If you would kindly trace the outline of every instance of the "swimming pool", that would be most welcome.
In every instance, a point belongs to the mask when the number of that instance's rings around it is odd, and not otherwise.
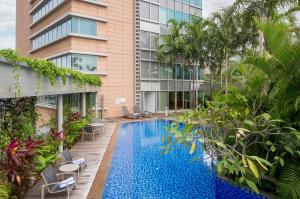
[[[183,198],[220,199],[224,198],[228,199],[233,198],[257,199],[262,197],[233,186],[224,181],[218,180],[209,167],[210,163],[209,160],[202,161],[205,155],[202,153],[197,154],[200,160],[195,161],[193,157],[189,155],[188,149],[179,145],[177,150],[172,150],[168,155],[161,155],[162,137],[165,133],[164,127],[170,123],[170,121],[164,120],[154,120],[150,121],[127,123],[121,125],[120,131],[113,156],[112,163],[107,179],[102,197],[106,199],[114,198],[127,199],[143,198],[152,199]]]

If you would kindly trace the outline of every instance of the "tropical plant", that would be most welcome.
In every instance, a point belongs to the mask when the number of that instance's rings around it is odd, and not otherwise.
[[[5,171],[1,170],[0,173],[0,198],[7,199],[9,199],[10,198],[11,186],[8,181],[6,176]]]
[[[36,153],[36,149],[42,144],[42,141],[33,140],[29,137],[26,141],[22,141],[16,138],[10,142],[6,149],[5,153],[1,153],[0,169],[6,172],[8,181],[17,186],[19,191],[19,192],[15,193],[18,197],[22,197],[22,195],[33,183],[35,178],[34,167],[34,158]]]

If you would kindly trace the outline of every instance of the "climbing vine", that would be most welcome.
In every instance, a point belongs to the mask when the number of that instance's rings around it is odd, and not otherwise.
[[[17,52],[11,49],[4,49],[0,50],[0,56],[4,57],[5,58],[12,63],[15,67],[15,68],[19,66],[19,63],[25,63],[41,76],[47,77],[50,81],[51,85],[55,85],[56,84],[57,76],[61,78],[64,84],[65,84],[68,76],[70,76],[77,82],[82,86],[83,85],[97,86],[101,86],[102,82],[98,76],[88,74],[84,74],[78,71],[75,71],[71,69],[67,69],[58,67],[50,61],[33,58],[20,56]]]

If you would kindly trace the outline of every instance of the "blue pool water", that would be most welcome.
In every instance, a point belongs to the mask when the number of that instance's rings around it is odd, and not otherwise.
[[[164,127],[168,125],[170,121],[162,120],[151,121],[128,123],[122,125],[120,131],[112,161],[112,164],[107,179],[103,194],[103,199],[166,199],[170,198],[183,199],[193,199],[197,198],[202,199],[232,199],[236,198],[247,199],[260,199],[261,197],[231,185],[216,178],[215,174],[209,169],[210,162],[203,153],[196,154],[199,158],[197,162],[189,153],[189,149],[179,145],[167,155],[161,155],[162,137],[165,133]]]

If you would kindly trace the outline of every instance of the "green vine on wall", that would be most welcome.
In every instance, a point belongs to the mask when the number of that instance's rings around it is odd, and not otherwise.
[[[51,85],[55,85],[56,84],[57,76],[61,78],[64,84],[65,84],[68,76],[72,77],[74,81],[78,82],[80,85],[101,86],[102,82],[98,76],[88,74],[84,74],[78,71],[75,71],[71,69],[67,69],[58,67],[50,61],[33,58],[20,56],[17,52],[11,49],[4,49],[0,50],[0,56],[2,56],[8,60],[15,66],[19,66],[20,63],[25,63],[40,75],[42,75],[46,77],[50,80]]]

